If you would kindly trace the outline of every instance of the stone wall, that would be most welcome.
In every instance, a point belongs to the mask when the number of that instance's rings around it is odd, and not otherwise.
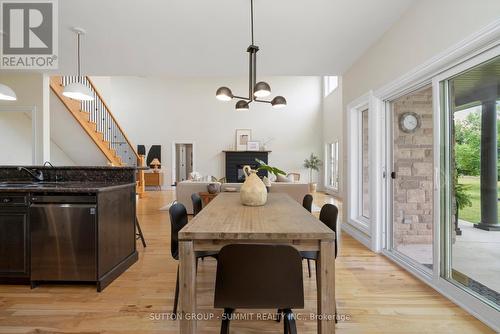
[[[393,150],[394,166],[397,176],[394,182],[393,192],[394,200],[394,241],[396,246],[401,244],[432,243],[433,213],[433,153],[432,88],[428,87],[411,93],[399,98],[393,102],[393,108],[394,118],[393,122],[394,136],[394,146]],[[400,130],[399,124],[400,116],[406,112],[413,112],[419,115],[421,120],[421,127],[412,133],[406,133]]]

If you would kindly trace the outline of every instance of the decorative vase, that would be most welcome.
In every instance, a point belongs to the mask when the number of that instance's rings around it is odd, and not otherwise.
[[[310,193],[315,193],[317,190],[317,183],[309,183],[309,189]]]
[[[262,181],[257,175],[257,170],[252,170],[250,166],[247,165],[243,167],[243,171],[245,175],[245,181],[241,187],[240,192],[240,200],[243,205],[252,206],[261,206],[266,204],[267,198],[267,190],[265,185]]]
[[[219,188],[218,184],[212,183],[211,183],[207,185],[207,189],[209,194],[214,194],[219,192]]]

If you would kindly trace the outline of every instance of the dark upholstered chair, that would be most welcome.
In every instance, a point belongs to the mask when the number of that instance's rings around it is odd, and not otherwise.
[[[193,207],[193,216],[196,216],[202,209],[202,200],[198,193],[193,193],[191,196],[192,203]]]
[[[312,212],[313,196],[310,194],[306,194],[303,199],[303,207],[310,212]]]
[[[319,219],[326,225],[335,232],[337,232],[338,209],[335,205],[331,204],[325,204],[321,209]],[[311,260],[317,261],[318,253],[314,251],[304,251],[306,252],[301,252],[302,258],[308,260],[309,277],[311,277],[309,262]],[[337,257],[337,253],[338,247],[337,242],[335,242],[335,258]]]
[[[169,211],[171,226],[171,252],[172,256],[175,260],[179,260],[179,244],[178,233],[183,227],[187,225],[188,221],[188,217],[186,209],[183,204],[176,202],[170,207]],[[179,292],[179,268],[177,268],[177,273],[175,295],[173,313],[176,315],[177,311]],[[195,252],[196,259],[210,256],[211,257],[217,258],[217,252]]]
[[[221,328],[221,334],[228,334],[231,314],[237,309],[264,309],[268,308],[284,310],[284,334],[297,334],[295,321],[291,309],[304,307],[304,295],[301,257],[299,252],[291,246],[281,245],[231,244],[223,247],[220,252],[218,258],[214,304],[215,308],[224,308],[224,313]]]

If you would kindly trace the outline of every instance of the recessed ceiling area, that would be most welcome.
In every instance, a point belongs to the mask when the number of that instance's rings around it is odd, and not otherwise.
[[[247,47],[250,43],[250,20],[249,16],[250,0],[88,0],[59,1],[60,73],[72,74],[76,71],[74,37],[70,29],[75,26],[84,28],[88,33],[82,38],[82,72],[92,75],[114,75],[233,76],[247,75],[248,70]],[[258,61],[259,75],[335,75],[343,72],[402,15],[414,0],[313,0],[301,1],[279,0],[254,0],[255,12],[255,44],[259,46]]]

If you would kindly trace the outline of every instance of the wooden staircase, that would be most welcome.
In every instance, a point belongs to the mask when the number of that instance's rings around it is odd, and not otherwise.
[[[87,77],[82,78],[83,83],[88,85],[95,94],[95,100],[90,102],[82,102],[74,100],[63,95],[64,86],[70,82],[74,82],[76,77],[67,77],[53,76],[50,81],[50,86],[52,90],[100,150],[106,157],[110,165],[115,166],[137,165],[139,156],[133,146],[112,114],[90,79]],[[123,153],[129,154],[120,154],[124,146]]]
[[[53,76],[50,80],[50,88],[65,106],[67,109],[108,160],[108,164],[112,166],[144,166],[144,156],[139,155],[112,113],[102,97],[89,77],[65,76]],[[73,82],[80,82],[88,87],[94,93],[94,101],[81,101],[74,100],[63,95],[64,86]],[[139,170],[138,175],[138,193],[141,197],[144,193],[144,170]]]

